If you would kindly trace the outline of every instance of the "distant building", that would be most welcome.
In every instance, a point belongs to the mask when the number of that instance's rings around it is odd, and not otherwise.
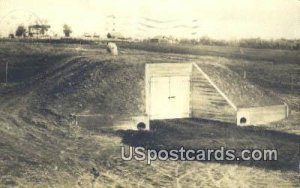
[[[100,35],[99,35],[95,33],[94,34],[84,33],[83,36],[84,39],[91,40],[95,40],[100,39]]]
[[[149,42],[156,43],[160,43],[160,39],[158,38],[153,38],[149,40],[151,41]]]
[[[50,25],[38,24],[34,25],[32,25],[28,26],[28,36],[31,37],[38,37],[40,36],[44,37],[46,33],[50,27]]]
[[[92,36],[88,33],[84,33],[83,37],[86,38],[91,38]]]
[[[99,39],[100,37],[100,35],[99,35],[95,33],[94,32],[93,38],[95,39]]]
[[[169,43],[171,44],[178,43],[178,40],[175,38],[171,36],[166,36],[158,35],[160,36],[156,36],[150,39],[149,41],[153,43]]]

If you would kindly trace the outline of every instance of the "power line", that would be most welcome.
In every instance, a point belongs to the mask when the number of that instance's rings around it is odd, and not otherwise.
[[[159,20],[145,17],[143,17],[144,20],[156,23],[169,23],[177,21],[178,20]]]
[[[135,35],[140,34],[156,34],[154,33],[160,34],[166,32],[164,33],[169,33],[180,32],[179,30],[185,30],[181,32],[189,33],[192,37],[196,37],[197,34],[200,27],[198,20],[199,19],[188,19],[190,20],[184,19],[162,20],[145,17],[135,17],[134,19],[121,17],[122,18],[116,18],[118,17],[113,14],[106,16],[106,28],[105,26],[106,31],[111,32],[116,32],[114,31],[121,29],[123,31],[127,29],[130,25],[131,30],[136,30]]]

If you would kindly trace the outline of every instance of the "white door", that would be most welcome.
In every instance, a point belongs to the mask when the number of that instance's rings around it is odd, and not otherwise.
[[[190,113],[189,105],[190,101],[190,78],[187,76],[176,76],[172,77],[155,77],[151,78],[150,85],[150,119],[165,119],[180,118],[184,118],[189,117]]]

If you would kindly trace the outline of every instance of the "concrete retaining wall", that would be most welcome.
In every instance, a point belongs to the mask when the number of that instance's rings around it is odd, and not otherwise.
[[[190,63],[160,63],[156,64],[146,64],[145,70],[146,74],[146,78],[152,77],[171,76],[188,76],[191,74],[192,68],[192,64]]]
[[[104,114],[98,114],[90,115],[86,114],[88,115],[76,115],[76,124],[86,128],[90,130],[102,130],[106,129],[121,130],[149,130],[150,128],[149,117],[145,115],[134,116],[126,115],[122,115],[116,114],[112,115]]]
[[[244,108],[238,109],[237,114],[237,125],[243,126],[244,125],[255,125],[266,124],[268,123],[278,121],[287,118],[289,110],[287,105],[273,105],[275,106],[256,107],[248,108]]]

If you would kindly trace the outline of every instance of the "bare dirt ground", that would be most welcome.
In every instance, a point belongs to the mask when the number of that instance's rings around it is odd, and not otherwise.
[[[278,62],[252,61],[244,59],[148,52],[136,50],[121,49],[119,57],[111,57],[105,53],[105,49],[95,46],[81,45],[66,45],[5,43],[0,45],[0,118],[0,187],[166,187],[299,187],[299,129],[299,79],[296,75],[299,71],[299,64],[287,62]],[[203,66],[223,67],[232,71],[232,75],[243,78],[243,71],[247,72],[247,83],[263,89],[286,101],[292,107],[292,114],[289,119],[260,127],[238,127],[234,125],[202,120],[177,120],[152,122],[152,132],[120,131],[95,131],[85,128],[85,125],[74,126],[69,113],[94,112],[128,113],[133,114],[143,111],[142,99],[143,65],[150,62],[167,62],[193,61],[204,62]],[[209,147],[215,148],[223,146],[239,150],[243,148],[277,148],[279,153],[279,160],[275,162],[248,162],[234,163],[211,161],[213,162],[156,161],[149,165],[143,162],[121,160],[121,149],[122,145],[143,146],[150,148],[177,148],[181,147],[202,149]],[[9,84],[3,83],[5,62],[9,62]],[[99,178],[93,175],[93,168],[100,173]]]

